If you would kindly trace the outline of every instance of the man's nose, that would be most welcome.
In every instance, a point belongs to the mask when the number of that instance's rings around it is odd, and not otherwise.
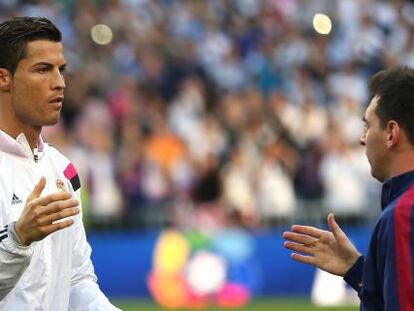
[[[66,85],[65,83],[65,79],[62,73],[62,72],[58,71],[54,76],[53,83],[53,89],[61,89],[59,90],[65,89]]]

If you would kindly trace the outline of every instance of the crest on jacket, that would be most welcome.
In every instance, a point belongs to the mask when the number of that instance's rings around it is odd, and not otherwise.
[[[56,179],[56,186],[58,191],[61,192],[65,191],[65,187],[64,187],[65,185],[63,181],[59,179]]]

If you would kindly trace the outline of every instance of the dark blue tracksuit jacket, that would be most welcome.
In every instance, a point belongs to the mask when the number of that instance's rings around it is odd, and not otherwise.
[[[347,273],[344,278],[358,293],[361,300],[361,310],[366,311],[380,310],[391,311],[414,311],[414,289],[413,285],[414,273],[414,215],[413,211],[414,203],[414,170],[388,180],[383,184],[381,202],[382,212],[375,226],[371,239],[368,252],[365,258],[361,256],[355,264]]]

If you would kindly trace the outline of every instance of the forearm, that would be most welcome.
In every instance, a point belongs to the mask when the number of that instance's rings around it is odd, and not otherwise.
[[[14,223],[8,225],[9,226],[2,229],[0,235],[1,242],[0,243],[0,300],[2,300],[15,286],[29,265],[33,251],[31,247],[21,245],[16,237],[14,230]]]
[[[70,296],[69,306],[69,310],[78,311],[118,311],[119,309],[113,306],[101,291],[99,287],[93,265],[90,258],[91,254],[91,248],[86,239],[85,233],[80,214],[73,228],[74,231],[73,260]]]
[[[110,302],[102,292],[99,287],[95,280],[91,278],[85,278],[71,286],[70,297],[69,310],[78,311],[121,311],[110,303]]]
[[[75,256],[74,260],[73,275],[71,281],[71,285],[69,306],[69,310],[78,311],[115,311],[120,309],[113,306],[101,291],[97,282],[97,278],[94,271],[93,265],[90,259],[91,250],[89,245],[84,238],[82,233],[83,238],[79,242],[78,247],[76,247],[74,252]]]

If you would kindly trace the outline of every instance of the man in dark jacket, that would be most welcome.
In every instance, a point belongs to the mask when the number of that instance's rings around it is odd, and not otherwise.
[[[371,167],[371,175],[383,183],[381,202],[382,211],[373,231],[367,255],[362,256],[337,224],[333,214],[329,214],[328,221],[329,231],[307,226],[293,225],[291,231],[284,232],[285,247],[293,251],[292,258],[300,262],[312,265],[326,271],[343,277],[358,293],[361,300],[361,310],[369,311],[373,310],[400,311],[414,310],[414,264],[414,213],[412,213],[414,205],[414,70],[407,68],[395,68],[377,73],[371,80],[370,87],[373,97],[366,110],[363,118],[365,129],[359,142],[366,148],[366,154]]]

